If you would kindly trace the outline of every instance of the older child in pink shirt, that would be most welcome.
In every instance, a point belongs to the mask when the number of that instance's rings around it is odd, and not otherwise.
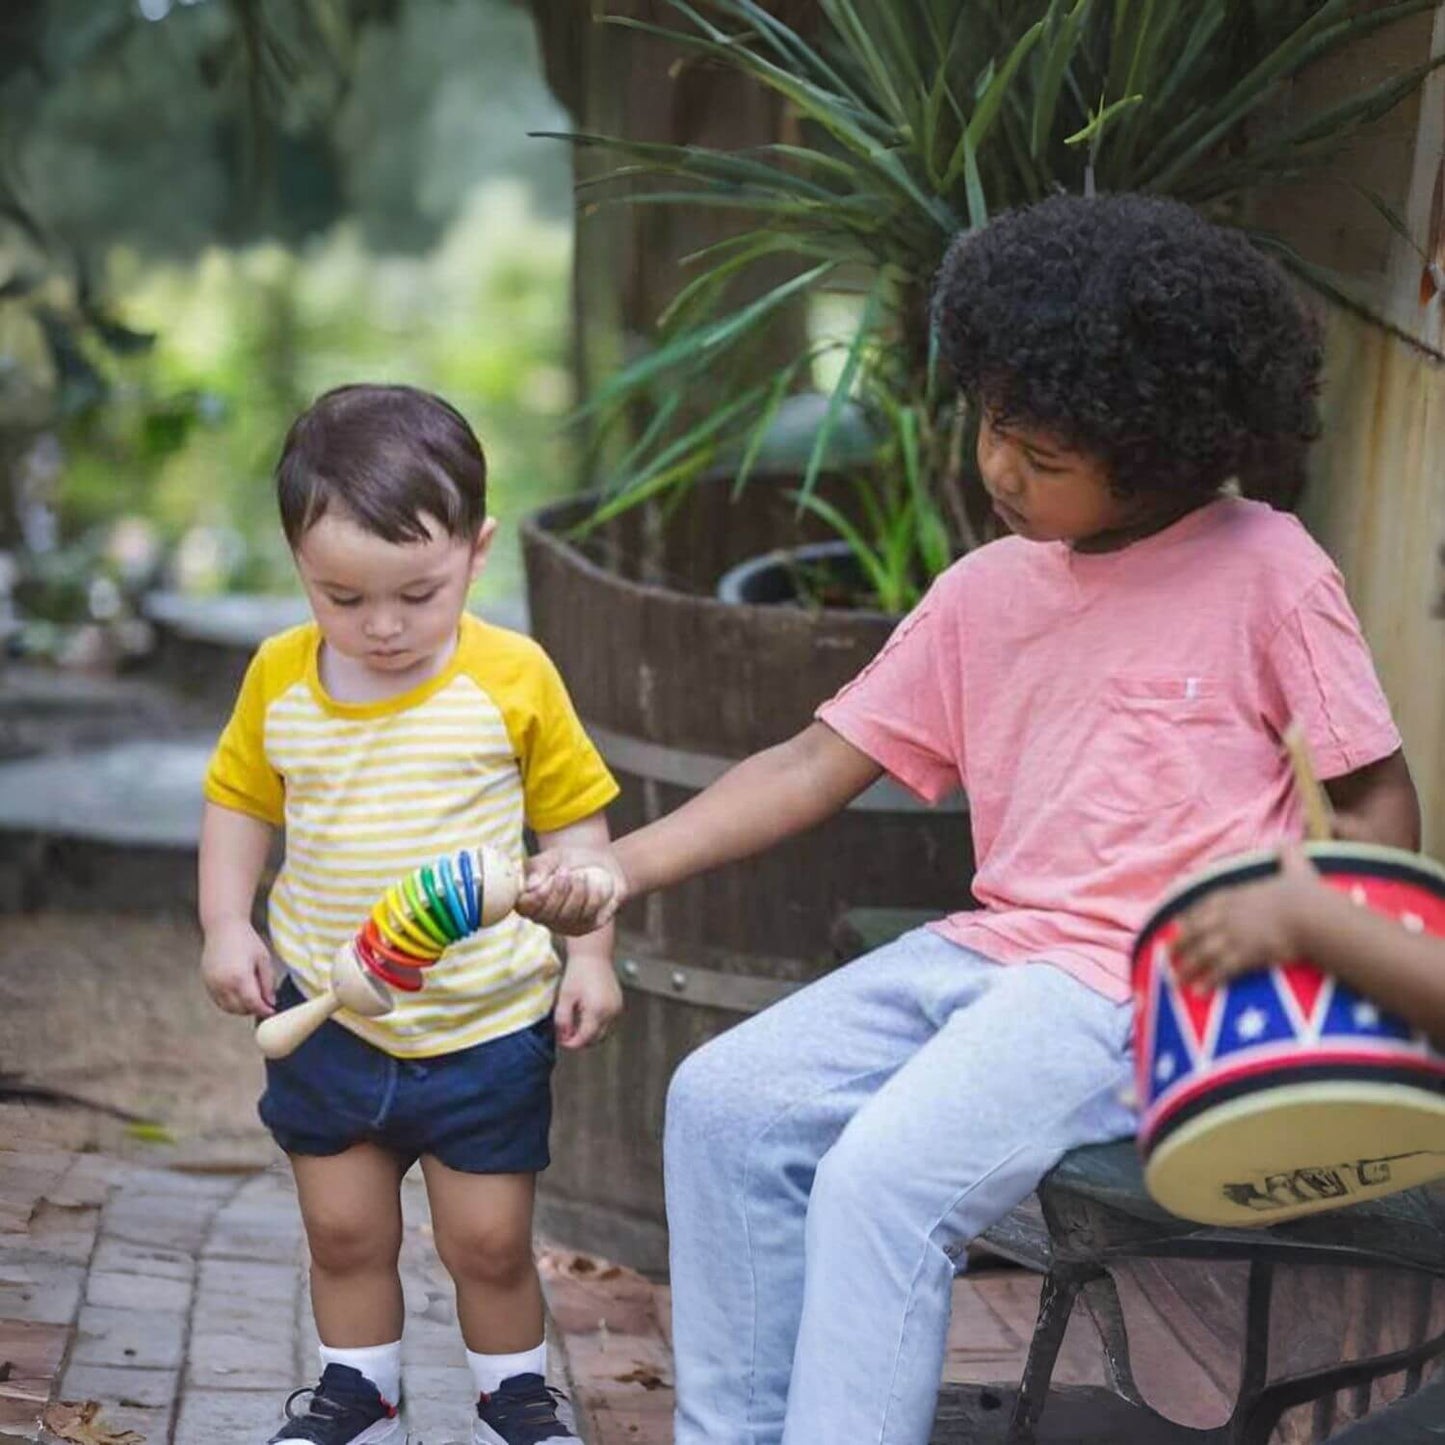
[[[1316,430],[1317,339],[1284,278],[1246,242],[1177,205],[1138,197],[1056,198],[958,240],[939,275],[933,306],[941,350],[984,419],[977,454],[984,483],[1012,536],[977,550],[946,571],[873,662],[797,736],[744,762],[684,807],[597,854],[544,854],[533,866],[524,908],[565,930],[593,930],[619,902],[762,849],[835,813],[885,771],[929,801],[962,784],[970,800],[980,909],[954,914],[833,973],[699,1050],[682,1065],[670,1090],[665,1147],[677,1379],[676,1445],[926,1445],[943,1358],[953,1273],[967,1243],[1025,1197],[1066,1150],[1133,1132],[1121,1092],[1128,1075],[1127,957],[1133,936],[1159,892],[1208,860],[1296,835],[1300,824],[1280,734],[1299,718],[1338,812],[1354,834],[1414,847],[1419,813],[1397,733],[1336,569],[1292,517],[1221,493],[1228,480],[1300,457]],[[616,889],[593,886],[572,864],[606,862]]]

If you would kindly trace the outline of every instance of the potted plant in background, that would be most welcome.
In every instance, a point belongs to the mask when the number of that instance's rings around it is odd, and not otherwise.
[[[777,140],[739,152],[578,132],[570,143],[620,163],[585,186],[584,202],[744,213],[750,224],[698,253],[648,348],[597,388],[584,407],[598,446],[612,448],[606,489],[534,516],[524,531],[534,632],[554,656],[625,787],[614,823],[625,830],[680,804],[726,764],[803,726],[815,705],[864,665],[934,573],[979,541],[985,520],[973,474],[973,418],[955,401],[928,334],[926,291],[949,240],[1000,210],[1062,190],[1142,190],[1184,199],[1227,221],[1250,227],[1261,193],[1296,176],[1417,87],[1434,61],[1301,112],[1286,102],[1299,72],[1382,27],[1434,9],[1434,0],[1392,0],[1364,9],[1354,0],[1035,0],[821,0],[790,24],[757,0],[665,0],[675,25],[619,16],[614,22],[676,45],[692,64],[739,70],[786,102]],[[592,1219],[611,1211],[623,1232],[601,1241],[652,1264],[647,1228],[660,1218],[655,1137],[667,1077],[680,1055],[736,1016],[827,965],[829,929],[841,909],[861,905],[957,907],[966,894],[967,828],[962,810],[924,815],[895,795],[878,795],[801,841],[635,907],[624,919],[623,951],[638,990],[618,1041],[573,1067],[589,1075],[567,1094],[553,1195],[586,1199]],[[845,606],[765,607],[717,601],[717,579],[739,562],[828,537],[841,544]],[[845,321],[836,335],[814,325],[791,357],[761,376],[746,362],[774,326],[795,327],[797,307],[822,301]],[[818,575],[783,556],[782,577],[732,576],[730,596],[789,595],[791,580]],[[771,283],[738,306],[731,287],[761,266]],[[1261,232],[1259,239],[1304,273],[1309,263]],[[1241,478],[1254,491],[1282,479]]]

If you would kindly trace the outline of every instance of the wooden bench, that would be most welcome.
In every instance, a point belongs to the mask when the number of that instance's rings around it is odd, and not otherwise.
[[[1445,1445],[1445,1386],[1435,1381],[1421,1390],[1424,1368],[1445,1352],[1445,1333],[1426,1337],[1410,1347],[1271,1380],[1269,1353],[1273,1286],[1279,1269],[1303,1263],[1394,1268],[1445,1279],[1445,1191],[1420,1189],[1267,1228],[1244,1230],[1201,1226],[1171,1215],[1155,1204],[1144,1189],[1141,1166],[1131,1140],[1071,1152],[1043,1181],[1035,1197],[988,1232],[981,1242],[994,1253],[1044,1274],[1039,1311],[1022,1380],[1017,1388],[946,1387],[940,1397],[932,1445],[1030,1445],[1157,1445],[1264,1445],[1286,1411],[1314,1403],[1320,1421],[1336,1392],[1351,1390],[1358,1411],[1367,1407],[1372,1380],[1403,1372],[1406,1398],[1349,1427],[1338,1438],[1345,1445]],[[1120,1300],[1109,1269],[1124,1260],[1145,1258],[1242,1261],[1247,1268],[1240,1382],[1229,1420],[1212,1430],[1177,1425],[1146,1405],[1134,1381]],[[1102,1339],[1109,1388],[1049,1389],[1054,1367],[1074,1306],[1084,1298]],[[838,940],[842,956],[857,956],[928,919],[910,910],[857,910],[847,915]]]

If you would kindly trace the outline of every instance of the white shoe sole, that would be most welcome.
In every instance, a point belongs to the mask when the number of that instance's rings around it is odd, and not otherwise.
[[[409,1437],[402,1421],[399,1417],[380,1421],[352,1438],[348,1445],[407,1445]],[[313,1445],[313,1442],[303,1439],[292,1439],[284,1438],[274,1442],[274,1445]]]

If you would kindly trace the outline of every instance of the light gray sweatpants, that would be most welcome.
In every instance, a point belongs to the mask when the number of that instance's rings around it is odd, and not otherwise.
[[[1047,963],[1003,967],[921,928],[835,972],[716,1039],[686,1059],[672,1082],[667,1105],[665,1156],[677,1384],[676,1445],[926,1445],[943,1365],[954,1271],[964,1246],[1024,1198],[1071,1147],[1132,1134],[1135,1117],[1121,1098],[1127,1084],[1131,1006],[1110,1002]]]

